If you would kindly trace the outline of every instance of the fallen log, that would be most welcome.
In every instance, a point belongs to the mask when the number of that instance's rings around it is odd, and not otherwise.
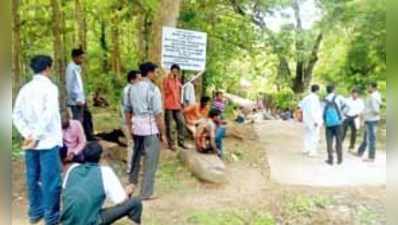
[[[222,184],[226,182],[226,168],[224,163],[217,155],[213,154],[201,154],[194,150],[183,150],[179,152],[179,156],[182,161],[187,167],[190,172],[196,177],[200,180],[211,183]]]

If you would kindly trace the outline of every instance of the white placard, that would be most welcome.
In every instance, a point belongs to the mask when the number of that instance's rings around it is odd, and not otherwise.
[[[184,70],[201,71],[205,70],[206,60],[207,34],[208,33],[187,30],[174,28],[170,27],[163,27],[162,38],[162,52],[161,63],[162,67],[169,70],[172,64],[178,64]]]

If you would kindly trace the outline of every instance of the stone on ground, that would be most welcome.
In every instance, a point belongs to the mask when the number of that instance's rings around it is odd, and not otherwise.
[[[226,169],[225,165],[221,159],[217,155],[213,154],[201,154],[196,151],[192,150],[183,150],[179,152],[179,156],[184,163],[188,168],[192,174],[202,181],[219,184],[226,182]]]

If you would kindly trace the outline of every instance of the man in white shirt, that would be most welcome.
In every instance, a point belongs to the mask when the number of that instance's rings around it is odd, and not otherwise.
[[[377,127],[379,122],[381,118],[380,113],[382,103],[382,99],[381,95],[378,90],[378,86],[377,83],[373,83],[369,86],[368,90],[369,94],[367,98],[366,97],[364,114],[365,128],[364,139],[361,145],[358,150],[358,154],[361,158],[368,147],[369,153],[368,159],[364,160],[367,162],[374,162],[376,155],[376,147]]]
[[[356,140],[357,134],[357,132],[360,126],[360,117],[363,113],[364,107],[364,102],[359,98],[359,94],[358,90],[354,88],[351,92],[351,97],[350,97],[346,99],[347,109],[344,113],[345,119],[343,125],[344,132],[343,137],[343,143],[349,128],[351,129],[351,135],[349,149],[351,152],[355,147]]]
[[[35,74],[32,80],[21,88],[15,102],[13,113],[13,121],[16,128],[24,139],[22,147],[25,151],[26,171],[28,198],[29,205],[28,214],[31,225],[37,223],[44,218],[46,225],[54,225],[59,223],[60,200],[61,184],[61,164],[59,156],[59,148],[62,147],[62,135],[61,120],[58,97],[58,89],[49,78],[53,61],[50,56],[39,55],[32,58],[31,63],[31,68]]]
[[[320,138],[320,129],[322,125],[322,111],[321,104],[319,98],[318,93],[320,89],[319,85],[312,85],[311,89],[311,93],[307,96],[299,103],[299,107],[300,107],[303,113],[303,120],[305,129],[304,136],[304,153],[309,155],[311,157],[316,157]]]
[[[143,207],[141,200],[137,198],[131,198],[135,188],[132,184],[124,189],[120,181],[112,169],[106,166],[102,166],[99,164],[103,150],[100,144],[96,142],[92,142],[84,149],[83,153],[85,160],[85,164],[74,164],[67,169],[64,180],[62,198],[63,207],[61,221],[62,225],[86,225],[90,224],[109,225],[127,216],[134,224],[140,224]],[[103,208],[104,204],[107,199],[115,205],[107,208]]]
[[[202,72],[200,72],[194,76],[187,82],[183,84],[181,98],[181,102],[185,108],[186,107],[192,105],[194,105],[196,102],[196,97],[194,84],[204,72],[203,70]]]
[[[67,103],[71,110],[73,115],[73,119],[78,120],[82,123],[85,133],[87,140],[90,141],[94,140],[93,132],[93,128],[92,117],[87,105],[81,74],[82,71],[81,66],[84,60],[84,51],[81,49],[73,49],[71,54],[72,60],[68,65],[66,69],[66,81],[67,99]]]

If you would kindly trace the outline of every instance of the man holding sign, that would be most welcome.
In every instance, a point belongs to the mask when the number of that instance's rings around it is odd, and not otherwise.
[[[184,133],[184,121],[181,110],[182,110],[181,100],[181,91],[182,87],[181,83],[179,79],[181,70],[178,64],[174,64],[171,66],[171,70],[169,74],[165,79],[163,85],[164,90],[165,112],[165,117],[166,133],[169,145],[170,150],[176,151],[175,143],[171,133],[171,126],[172,118],[176,123],[177,127],[178,145],[184,149],[188,148],[184,143],[185,134]]]

